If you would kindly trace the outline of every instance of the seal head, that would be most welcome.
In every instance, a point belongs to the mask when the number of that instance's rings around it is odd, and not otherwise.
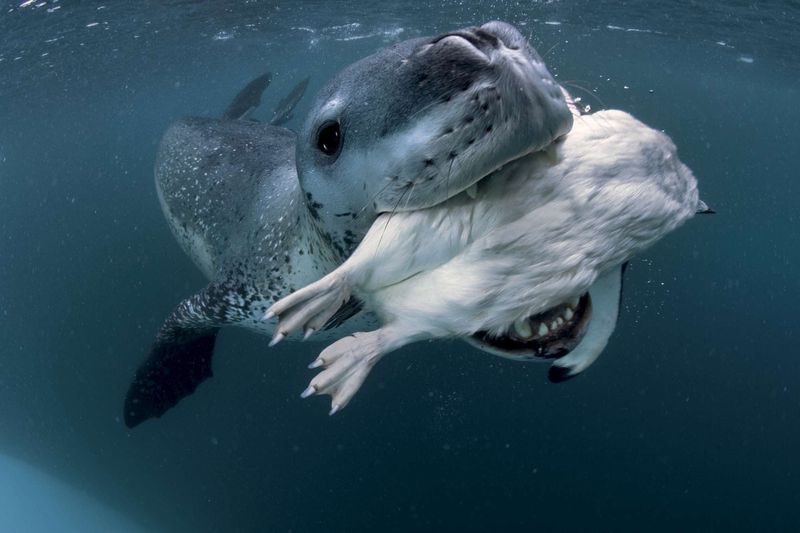
[[[326,229],[341,237],[346,230],[362,235],[378,214],[384,212],[416,210],[436,205],[464,190],[509,161],[541,149],[571,130],[572,115],[560,88],[537,53],[515,27],[498,21],[432,37],[413,39],[382,50],[344,69],[320,91],[298,138],[296,159],[300,184]]]

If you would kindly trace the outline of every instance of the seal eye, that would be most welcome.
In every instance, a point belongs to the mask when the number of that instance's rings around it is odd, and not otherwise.
[[[320,127],[317,137],[317,148],[325,154],[329,156],[335,155],[340,151],[342,137],[341,134],[340,124],[337,122],[327,122]]]

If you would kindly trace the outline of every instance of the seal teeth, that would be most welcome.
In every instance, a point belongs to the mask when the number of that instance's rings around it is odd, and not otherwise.
[[[525,338],[529,338],[533,336],[533,332],[529,323],[527,319],[520,319],[514,322],[514,330],[520,337]]]
[[[568,307],[567,308],[564,313],[564,318],[568,321],[572,319],[574,315],[574,313],[572,309]]]
[[[477,192],[478,186],[477,182],[469,186],[466,190],[467,195],[472,199],[475,200],[477,197]]]
[[[548,334],[549,330],[548,326],[544,323],[540,323],[539,327],[537,332],[539,336],[544,336]]]

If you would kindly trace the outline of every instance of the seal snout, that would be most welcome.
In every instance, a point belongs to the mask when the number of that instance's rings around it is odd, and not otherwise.
[[[428,45],[436,45],[440,43],[455,44],[475,50],[488,60],[495,53],[503,49],[518,50],[525,45],[526,40],[516,28],[506,23],[498,22],[490,22],[479,27],[470,27],[442,34],[433,38]]]
[[[432,47],[440,47],[444,45],[452,45],[460,49],[471,52],[471,55],[488,63],[492,62],[493,58],[507,50],[516,51],[524,47],[527,41],[518,30],[509,24],[498,22],[490,22],[479,27],[469,27],[442,34],[433,38],[419,50],[423,53]]]
[[[504,22],[496,21],[491,21],[481,26],[478,30],[486,34],[493,36],[503,47],[513,50],[518,50],[527,46],[527,40],[515,26]]]
[[[456,31],[443,34],[434,38],[430,44],[436,44],[447,39],[459,39],[465,41],[475,48],[484,53],[486,53],[498,48],[501,43],[495,35],[479,27],[466,28]]]

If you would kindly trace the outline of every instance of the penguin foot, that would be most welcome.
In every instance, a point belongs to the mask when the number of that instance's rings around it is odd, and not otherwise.
[[[269,308],[264,316],[265,320],[278,316],[279,322],[275,329],[271,347],[296,330],[300,329],[304,330],[304,339],[309,337],[312,333],[321,330],[351,296],[351,287],[345,275],[339,271],[334,271],[318,281],[303,288],[278,301]]]
[[[300,395],[304,398],[313,395],[330,395],[332,399],[330,415],[334,414],[345,407],[360,388],[369,373],[385,352],[380,329],[376,331],[359,333],[343,338],[326,348],[308,368],[325,368],[312,379],[307,389]]]

